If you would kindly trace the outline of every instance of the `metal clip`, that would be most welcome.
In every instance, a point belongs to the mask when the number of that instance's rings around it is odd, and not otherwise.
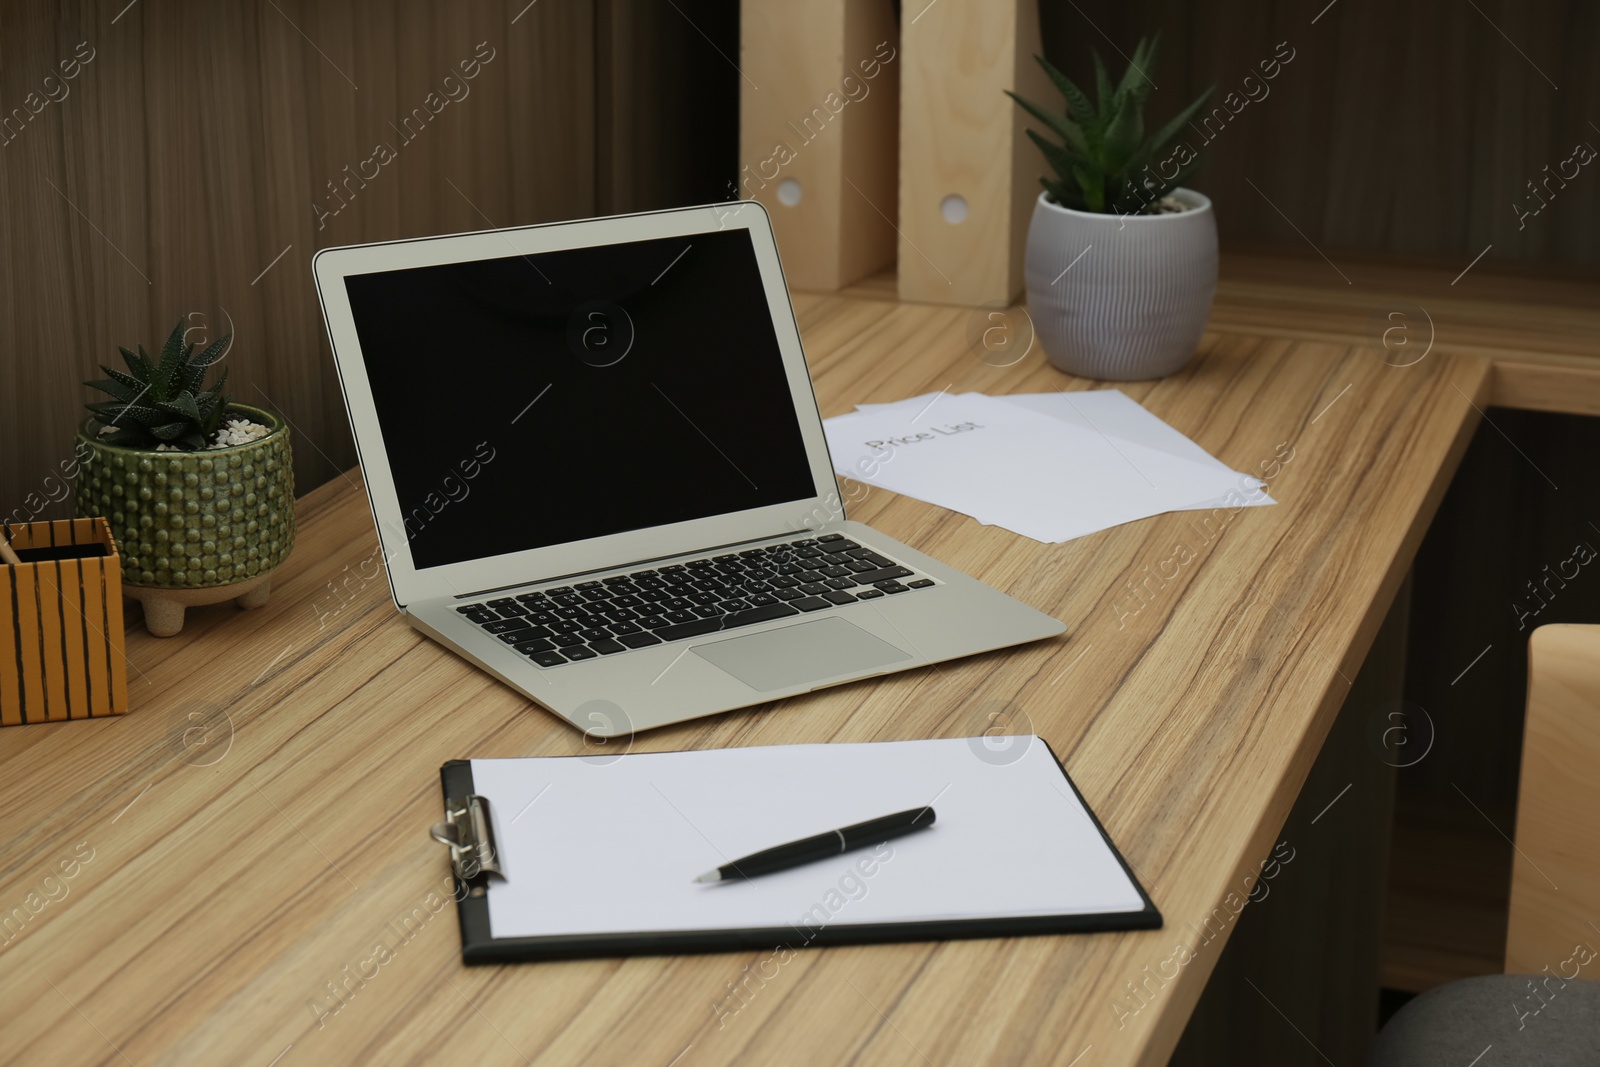
[[[486,871],[505,877],[498,863],[487,799],[478,795],[446,798],[446,820],[432,826],[431,837],[450,848],[452,864],[456,876],[463,881],[470,881]]]

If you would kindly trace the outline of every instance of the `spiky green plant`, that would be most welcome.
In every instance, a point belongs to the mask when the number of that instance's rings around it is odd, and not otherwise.
[[[108,378],[84,383],[110,395],[115,399],[85,404],[100,425],[115,431],[100,438],[110,444],[153,451],[162,443],[186,451],[203,450],[213,441],[229,402],[222,390],[228,375],[227,367],[213,387],[204,388],[208,369],[226,353],[231,332],[196,354],[194,343],[185,343],[182,319],[165,342],[158,362],[152,362],[141,345],[136,353],[118,346],[129,372],[124,373],[102,364]]]
[[[1182,129],[1211,95],[1211,88],[1153,135],[1145,136],[1142,110],[1152,84],[1146,72],[1154,66],[1160,35],[1153,39],[1141,39],[1121,81],[1114,88],[1098,52],[1094,53],[1097,99],[1093,104],[1075,84],[1041,56],[1035,57],[1063,97],[1068,111],[1059,115],[1008,91],[1008,95],[1061,139],[1059,145],[1030,129],[1026,133],[1037,144],[1058,177],[1040,179],[1051,200],[1066,207],[1093,213],[1126,214],[1139,212],[1181,184],[1200,163],[1195,153],[1186,147],[1176,155],[1193,157],[1174,163],[1170,155]],[[1170,162],[1179,169],[1170,177],[1164,176]]]

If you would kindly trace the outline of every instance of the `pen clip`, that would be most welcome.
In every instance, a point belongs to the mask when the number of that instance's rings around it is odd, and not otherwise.
[[[452,865],[456,877],[465,882],[473,880],[486,871],[505,877],[498,861],[487,798],[477,795],[446,798],[445,820],[434,824],[431,830],[431,837],[450,848]]]

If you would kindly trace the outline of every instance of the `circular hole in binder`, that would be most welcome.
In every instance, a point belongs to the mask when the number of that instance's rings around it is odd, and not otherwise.
[[[777,197],[780,203],[788,208],[799,204],[803,195],[803,191],[799,182],[792,178],[785,178],[777,186]]]
[[[940,207],[941,215],[946,222],[952,224],[959,224],[965,221],[968,215],[968,204],[964,197],[958,194],[952,194],[945,197],[941,202]]]

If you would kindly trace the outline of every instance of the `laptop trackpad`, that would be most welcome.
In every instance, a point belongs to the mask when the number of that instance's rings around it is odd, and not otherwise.
[[[909,659],[909,654],[843,619],[831,617],[693,647],[692,652],[758,691],[769,691],[841,676]]]

